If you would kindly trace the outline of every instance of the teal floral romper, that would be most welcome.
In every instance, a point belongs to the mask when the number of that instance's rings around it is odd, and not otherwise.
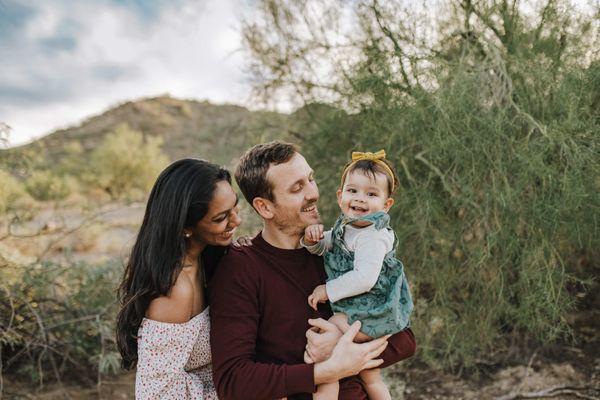
[[[365,293],[350,297],[341,299],[331,304],[332,310],[337,313],[347,314],[349,325],[358,320],[362,323],[361,331],[374,338],[396,333],[405,329],[409,326],[409,317],[413,308],[413,303],[402,263],[395,257],[395,253],[398,241],[394,233],[394,248],[386,254],[380,274],[377,281],[371,290]],[[345,225],[358,220],[372,222],[376,230],[387,229],[392,230],[389,224],[389,215],[384,212],[379,212],[358,218],[350,218],[342,215],[335,223],[331,235],[331,247],[324,255],[325,268],[329,281],[353,270],[354,253],[348,250],[343,239]]]

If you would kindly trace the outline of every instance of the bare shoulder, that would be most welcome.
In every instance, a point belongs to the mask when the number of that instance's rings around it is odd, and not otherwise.
[[[162,296],[155,299],[151,302],[146,314],[147,318],[157,321],[169,323],[183,323],[191,320],[194,301],[194,287],[190,278],[185,273],[180,272],[175,283],[168,296]]]

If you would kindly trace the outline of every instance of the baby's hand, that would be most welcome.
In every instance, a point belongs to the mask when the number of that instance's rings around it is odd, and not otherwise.
[[[308,302],[311,307],[315,310],[317,310],[317,304],[327,302],[328,298],[326,290],[326,285],[320,285],[315,288],[313,292],[308,298]]]
[[[304,239],[305,244],[309,245],[313,245],[319,242],[324,236],[323,231],[324,227],[321,223],[308,226],[305,230]]]
[[[249,236],[241,236],[232,241],[233,246],[237,248],[238,248],[245,246],[252,246],[252,238]]]

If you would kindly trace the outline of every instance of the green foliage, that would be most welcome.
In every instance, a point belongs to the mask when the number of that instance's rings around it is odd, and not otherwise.
[[[359,20],[349,36],[332,42],[329,31],[337,28],[342,12],[325,2],[317,16],[311,2],[263,1],[261,19],[245,26],[245,37],[260,84],[256,89],[268,95],[292,88],[307,101],[329,101],[334,107],[313,104],[305,118],[302,151],[317,172],[322,200],[319,207],[329,225],[339,213],[334,195],[341,171],[352,150],[375,151],[384,148],[400,175],[401,185],[390,213],[399,239],[399,256],[405,263],[416,302],[413,324],[422,358],[435,366],[471,365],[503,348],[514,338],[536,339],[543,343],[568,335],[567,315],[575,305],[567,289],[578,273],[578,257],[598,260],[600,212],[600,106],[600,60],[596,51],[598,23],[559,2],[549,2],[539,10],[505,6],[508,2],[444,2],[448,17],[438,25],[412,14],[402,1],[354,3],[348,6]],[[305,65],[316,58],[337,60],[332,73],[324,77]]]
[[[143,195],[150,189],[160,171],[164,168],[168,161],[166,157],[161,150],[162,139],[157,137],[148,137],[144,139],[142,133],[132,130],[127,125],[121,125],[112,133],[107,135],[102,144],[92,152],[90,163],[89,172],[86,178],[87,182],[93,186],[99,187],[105,190],[114,198],[120,198],[136,195],[136,190]]]
[[[16,202],[26,194],[21,184],[13,177],[8,173],[0,169],[0,215],[14,208]]]
[[[0,271],[0,340],[2,363],[2,372],[24,377],[40,385],[49,381],[59,381],[66,377],[75,377],[83,382],[92,383],[97,379],[99,373],[115,373],[118,369],[119,357],[114,344],[114,323],[117,307],[114,292],[122,271],[122,265],[116,262],[99,265],[80,263],[63,266],[47,262],[26,266],[7,264],[3,261]]]
[[[25,187],[28,193],[37,200],[45,201],[54,200],[61,200],[67,197],[72,191],[75,184],[74,180],[72,178],[65,176],[59,176],[48,170],[35,170],[30,175],[25,182]]]

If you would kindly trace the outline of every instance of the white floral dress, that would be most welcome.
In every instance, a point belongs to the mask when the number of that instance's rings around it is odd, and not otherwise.
[[[209,319],[208,308],[207,308],[187,322],[179,324],[160,322],[144,318],[138,331],[138,359],[135,389],[136,399],[179,399],[218,400],[212,379],[211,358],[209,336]]]

